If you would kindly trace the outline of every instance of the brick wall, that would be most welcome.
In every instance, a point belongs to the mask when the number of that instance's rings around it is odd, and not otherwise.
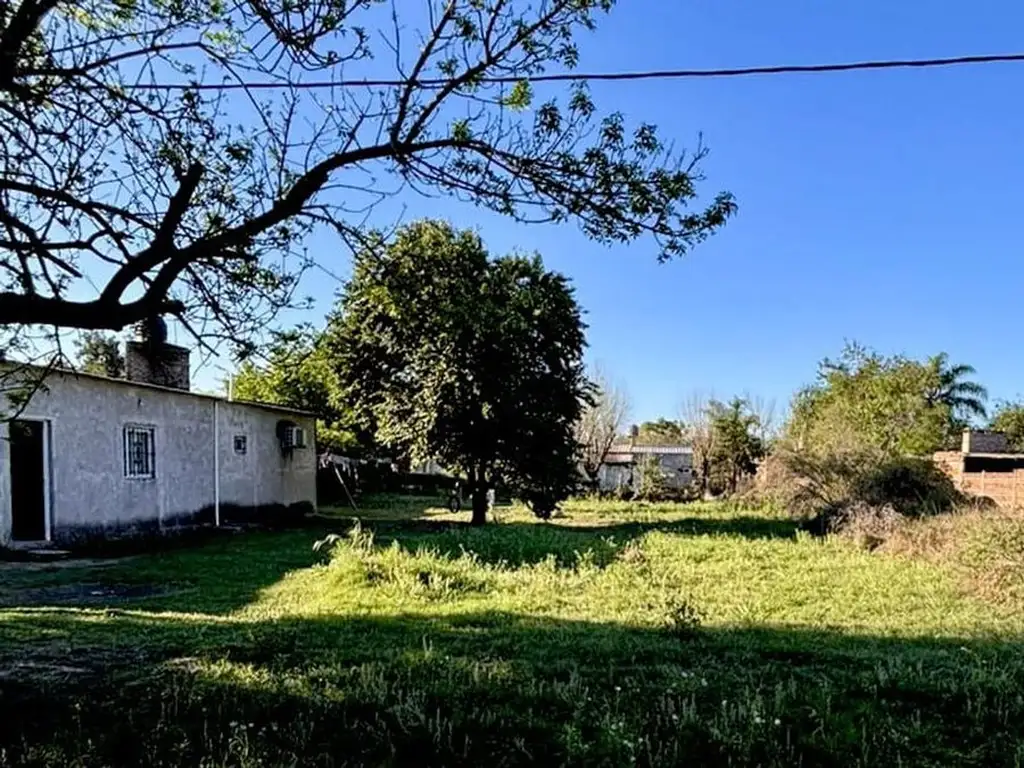
[[[168,344],[160,345],[158,354],[154,356],[149,353],[145,344],[140,342],[128,341],[125,347],[125,378],[131,381],[153,384],[188,391],[190,387],[189,349]]]
[[[1016,507],[1024,505],[1024,469],[1018,469],[1010,472],[974,472],[964,474],[960,487],[962,491],[977,496],[989,498],[1001,507]]]
[[[998,505],[1004,507],[1024,506],[1024,469],[1001,472],[988,471],[964,472],[964,457],[963,453],[950,451],[933,454],[933,460],[938,467],[951,478],[957,488],[967,494],[989,498]]]
[[[964,460],[963,454],[957,451],[945,451],[933,454],[933,460],[940,469],[958,483],[963,472]]]

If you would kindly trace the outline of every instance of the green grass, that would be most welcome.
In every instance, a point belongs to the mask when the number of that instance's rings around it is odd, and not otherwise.
[[[499,509],[499,524],[474,530],[423,499],[383,499],[363,510],[359,531],[346,537],[351,510],[323,517],[321,529],[224,536],[196,548],[75,567],[36,569],[0,566],[0,764],[69,765],[799,765],[1018,765],[1024,762],[1024,619],[1019,612],[972,598],[961,589],[956,570],[936,563],[861,551],[845,540],[813,540],[770,511],[710,505],[571,504],[559,520],[542,525],[515,509]],[[331,528],[343,535],[330,553],[311,548]]]

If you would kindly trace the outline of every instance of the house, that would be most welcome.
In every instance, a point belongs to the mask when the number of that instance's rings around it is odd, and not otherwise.
[[[1011,452],[1005,435],[999,432],[980,430],[964,430],[960,451],[947,451],[936,453],[933,458],[937,465],[950,476],[959,490],[974,495],[989,498],[1000,506],[1013,507],[1024,505],[1024,454]]]
[[[677,445],[643,445],[631,441],[626,443],[617,443],[612,446],[598,470],[598,488],[603,491],[612,491],[625,487],[633,487],[636,481],[636,468],[639,462],[650,456],[657,462],[663,473],[667,487],[675,489],[686,487],[693,481],[693,451],[689,446]]]
[[[315,418],[309,414],[276,406],[239,402],[188,391],[188,350],[164,344],[156,359],[141,344],[127,344],[125,380],[61,370],[46,373],[42,386],[10,422],[0,423],[0,483],[0,545],[12,546],[20,542],[74,544],[98,539],[164,533],[192,526],[251,520],[286,511],[313,510],[316,500]]]

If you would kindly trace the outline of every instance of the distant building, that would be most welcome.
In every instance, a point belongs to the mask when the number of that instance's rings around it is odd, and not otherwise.
[[[433,459],[429,459],[412,465],[409,471],[415,474],[438,475],[445,475],[449,474],[441,465],[439,462]]]
[[[188,526],[263,519],[283,511],[315,510],[316,499],[315,419],[311,414],[271,405],[239,402],[189,391],[188,351],[168,345],[147,360],[140,344],[129,344],[126,357],[126,380],[62,370],[45,373],[44,383],[12,421],[0,423],[0,545],[55,543],[68,544],[97,539],[165,533]]]
[[[951,478],[958,489],[972,495],[989,498],[997,504],[1006,507],[1024,506],[1024,454],[1011,452],[1005,435],[999,432],[980,430],[964,430],[960,451],[945,451],[934,454],[934,462]]]
[[[637,464],[645,457],[653,457],[663,472],[666,484],[670,488],[683,488],[693,483],[693,452],[691,447],[680,445],[640,445],[631,441],[613,445],[598,471],[598,483],[601,491],[611,491],[635,485]]]

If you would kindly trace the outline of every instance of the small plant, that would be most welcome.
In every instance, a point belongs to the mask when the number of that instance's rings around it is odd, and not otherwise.
[[[689,639],[693,637],[700,631],[703,620],[703,614],[688,599],[675,597],[669,599],[666,608],[666,622],[669,632],[680,639]]]
[[[643,456],[637,463],[635,471],[635,498],[644,501],[656,501],[662,499],[668,488],[668,480],[659,460],[654,456]]]

